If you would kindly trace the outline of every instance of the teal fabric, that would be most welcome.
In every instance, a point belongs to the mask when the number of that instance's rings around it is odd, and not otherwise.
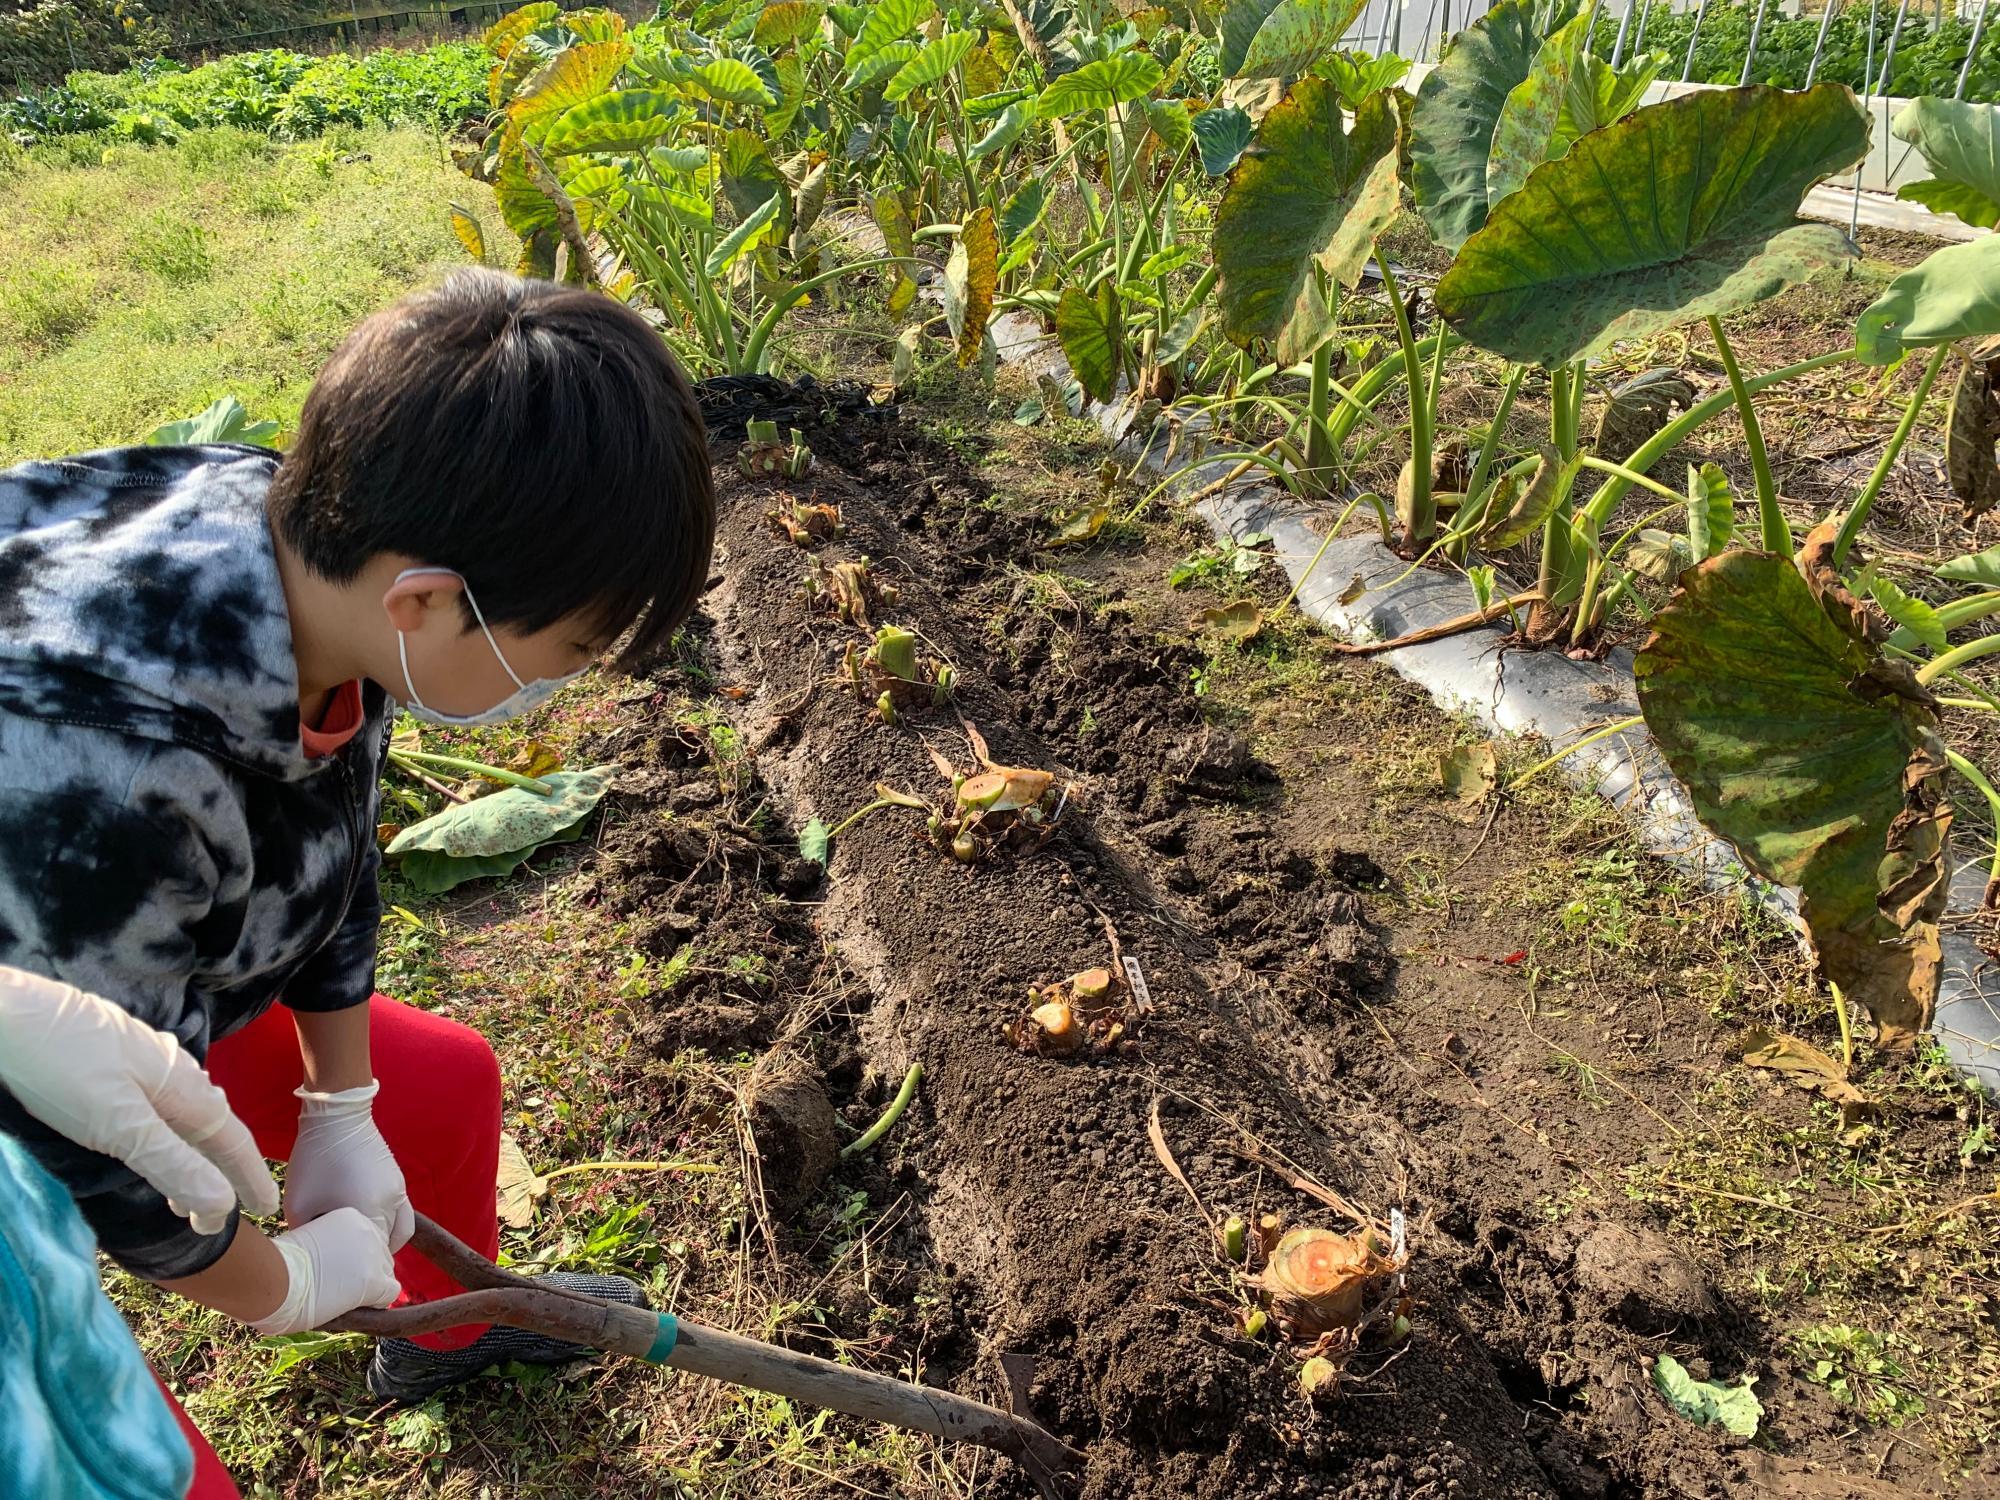
[[[99,1286],[94,1241],[66,1190],[10,1137],[0,1134],[0,1493],[38,1500],[183,1500],[192,1481],[194,1456],[127,1328]]]

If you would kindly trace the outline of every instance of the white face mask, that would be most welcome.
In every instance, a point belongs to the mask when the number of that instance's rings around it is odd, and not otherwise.
[[[452,727],[488,727],[530,712],[548,701],[556,692],[585,673],[587,667],[558,678],[524,682],[510,665],[498,645],[461,573],[441,567],[418,567],[399,572],[394,582],[398,583],[413,576],[441,574],[457,578],[464,587],[465,598],[496,657],[516,687],[516,691],[487,710],[471,715],[453,715],[426,707],[419,698],[410,675],[407,653],[407,636],[399,630],[399,654],[408,696],[404,705],[412,715],[427,722]]]

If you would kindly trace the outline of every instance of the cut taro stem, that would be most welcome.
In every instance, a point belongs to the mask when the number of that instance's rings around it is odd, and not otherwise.
[[[1070,1005],[1060,1001],[1052,1001],[1036,1007],[1029,1018],[1040,1030],[1042,1043],[1053,1053],[1064,1055],[1076,1051],[1083,1041],[1082,1030]]]
[[[1224,1222],[1222,1239],[1224,1255],[1231,1261],[1243,1261],[1247,1252],[1247,1224],[1241,1216],[1232,1215]]]
[[[1068,983],[1075,1000],[1087,1006],[1101,1002],[1108,996],[1112,982],[1112,977],[1107,969],[1095,968],[1073,976]]]
[[[1270,1257],[1259,1283],[1270,1298],[1272,1310],[1298,1337],[1312,1338],[1337,1329],[1352,1329],[1361,1321],[1365,1295],[1373,1283],[1389,1284],[1398,1267],[1396,1261],[1377,1250],[1368,1232],[1348,1237],[1318,1228],[1296,1228],[1283,1236]]]
[[[885,624],[877,630],[871,654],[877,667],[885,674],[901,681],[916,682],[918,675],[917,636],[894,625]]]
[[[922,1073],[921,1064],[912,1064],[908,1071],[897,1095],[880,1119],[858,1138],[843,1148],[840,1154],[843,1158],[853,1157],[869,1150],[893,1127],[913,1098]]]
[[[1276,1213],[1267,1213],[1260,1217],[1258,1225],[1258,1251],[1260,1260],[1268,1261],[1282,1236],[1282,1219]]]

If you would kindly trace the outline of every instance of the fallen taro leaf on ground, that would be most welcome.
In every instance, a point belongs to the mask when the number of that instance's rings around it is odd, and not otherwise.
[[[1108,506],[1098,505],[1078,512],[1064,520],[1051,535],[1045,545],[1052,548],[1092,540],[1099,534],[1111,517]]]
[[[581,837],[586,820],[609,789],[619,767],[606,765],[583,771],[555,773],[545,778],[554,790],[546,797],[514,787],[446,810],[404,830],[389,846],[385,854],[401,861],[401,873],[421,892],[438,895],[472,879],[509,874],[540,847]]]
[[[538,1202],[549,1192],[547,1179],[536,1173],[513,1135],[503,1131],[500,1141],[497,1187],[498,1213],[502,1224],[522,1230],[531,1226]]]
[[[1245,643],[1255,638],[1264,627],[1263,611],[1250,600],[1236,600],[1224,606],[1203,609],[1197,617],[1203,629],[1223,640],[1238,643]]]
[[[1843,1122],[1851,1128],[1865,1122],[1877,1113],[1877,1105],[1849,1079],[1845,1069],[1829,1055],[1800,1038],[1755,1027],[1745,1038],[1744,1062],[1749,1066],[1778,1072],[1798,1088],[1821,1093],[1840,1108]]]
[[[1457,747],[1439,756],[1439,772],[1444,789],[1460,801],[1471,803],[1481,801],[1490,794],[1497,780],[1497,756],[1492,742],[1482,742],[1474,745]]]
[[[1663,1354],[1658,1357],[1652,1376],[1656,1387],[1680,1415],[1703,1426],[1719,1426],[1740,1437],[1754,1438],[1764,1409],[1753,1391],[1754,1379],[1747,1377],[1740,1386],[1727,1386],[1695,1380],[1676,1359]]]

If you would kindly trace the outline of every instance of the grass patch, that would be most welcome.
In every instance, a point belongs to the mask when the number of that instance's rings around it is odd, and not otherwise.
[[[288,147],[249,132],[223,129],[191,133],[178,148],[66,143],[0,156],[0,181],[13,207],[0,228],[0,464],[137,441],[158,424],[197,412],[224,394],[235,394],[252,413],[293,425],[315,373],[353,324],[412,286],[436,279],[466,259],[448,227],[443,205],[467,197],[464,179],[440,158],[434,137],[414,130],[340,130],[322,140]]]

